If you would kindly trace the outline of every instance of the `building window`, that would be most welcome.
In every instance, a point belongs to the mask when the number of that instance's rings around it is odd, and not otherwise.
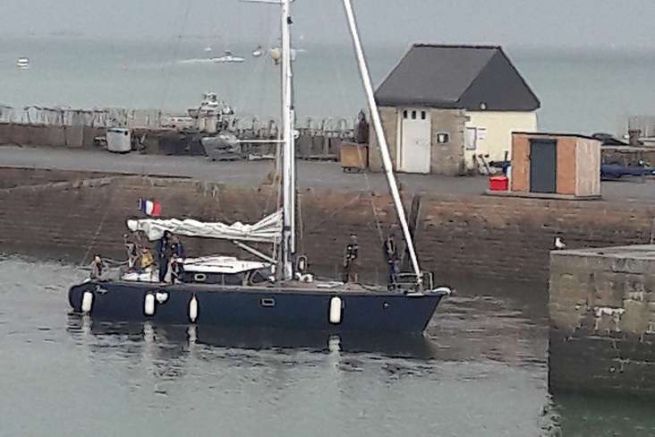
[[[477,129],[474,127],[467,127],[466,130],[466,137],[465,142],[466,150],[468,150],[475,151],[477,147]]]
[[[411,117],[414,121],[416,118],[416,111],[412,111]]]
[[[437,143],[440,144],[444,144],[449,142],[449,135],[448,133],[440,132],[441,133],[437,133]]]
[[[421,111],[421,119],[424,120],[426,119],[426,111]]]
[[[408,112],[409,111],[405,110],[403,112],[403,118],[406,119],[408,118]]]

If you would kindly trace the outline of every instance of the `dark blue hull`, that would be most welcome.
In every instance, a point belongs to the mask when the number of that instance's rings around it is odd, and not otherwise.
[[[168,285],[120,281],[116,282],[89,282],[72,287],[69,292],[69,302],[75,312],[83,312],[83,297],[85,293],[92,293],[92,303],[87,311],[94,318],[115,321],[151,321],[167,324],[191,324],[236,328],[260,328],[321,331],[336,333],[353,331],[415,333],[422,333],[444,295],[439,293],[429,293],[418,295],[408,295],[396,292],[383,292],[328,290],[314,288],[292,289],[276,287],[230,287],[194,284]],[[330,321],[330,307],[335,296],[341,299],[341,310],[338,322]],[[165,301],[157,301],[147,314],[146,296],[158,294],[166,297]],[[191,300],[197,301],[197,312],[194,318],[190,312]]]

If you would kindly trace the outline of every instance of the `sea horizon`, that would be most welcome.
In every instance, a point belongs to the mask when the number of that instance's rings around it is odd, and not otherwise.
[[[271,48],[276,41],[241,40],[229,43],[199,36],[160,40],[149,38],[100,38],[76,35],[36,35],[6,37],[0,45],[0,73],[4,79],[0,87],[0,104],[15,107],[36,106],[84,109],[115,107],[131,109],[154,109],[166,112],[182,113],[197,105],[205,92],[215,91],[243,117],[277,118],[279,92],[277,70],[268,56],[255,58],[250,55],[255,47]],[[655,47],[559,47],[508,44],[502,47],[542,102],[538,115],[540,129],[588,134],[600,132],[624,135],[628,116],[655,114],[655,92],[650,90],[650,73],[655,66]],[[299,119],[353,118],[366,104],[350,45],[342,41],[335,43],[300,41],[295,46],[301,49],[294,64],[296,75],[296,96]],[[378,85],[397,63],[411,44],[376,44],[365,46],[374,83]],[[226,49],[247,60],[242,64],[216,64],[208,61],[209,57],[221,55]],[[30,57],[31,69],[23,72],[15,67],[18,57]],[[416,41],[420,43],[490,45],[495,43]]]

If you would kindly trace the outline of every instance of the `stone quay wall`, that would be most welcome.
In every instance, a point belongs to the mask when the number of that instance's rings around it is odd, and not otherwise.
[[[98,252],[117,259],[123,256],[122,240],[126,218],[137,216],[137,198],[155,198],[161,202],[164,216],[191,217],[208,220],[255,222],[276,208],[276,196],[271,186],[249,187],[200,182],[187,179],[124,176],[28,169],[0,169],[0,205],[0,252],[33,255],[49,254],[75,262],[88,262],[90,254]],[[425,193],[405,198],[415,230],[415,239],[423,268],[449,279],[476,277],[500,281],[505,280],[546,283],[548,279],[549,255],[555,236],[561,236],[571,248],[597,247],[649,243],[655,207],[639,203],[622,203],[599,201],[577,201],[505,198],[477,195],[449,195]],[[380,241],[396,220],[389,196],[363,192],[350,192],[314,188],[301,191],[298,203],[300,214],[299,251],[307,255],[312,266],[319,273],[333,275],[338,272],[345,245],[351,232],[358,234],[361,249],[360,271],[365,279],[383,280],[385,273]],[[205,240],[191,240],[186,243],[192,253],[225,252],[234,254],[241,253],[231,243]]]
[[[549,307],[551,321],[549,345],[549,384],[552,391],[572,391],[629,393],[634,395],[655,396],[655,246],[651,245],[553,252],[551,259],[551,269]]]
[[[9,144],[25,146],[46,146],[76,148],[93,148],[94,138],[105,134],[105,128],[85,126],[64,126],[48,125],[26,124],[0,123],[0,144]]]
[[[106,136],[106,128],[101,126],[73,125],[25,124],[0,122],[0,145],[34,146],[79,149],[97,149],[105,146],[95,141]],[[201,138],[208,135],[194,131],[180,131],[170,128],[132,128],[133,147],[144,154],[205,156],[205,151],[201,143]],[[298,159],[338,160],[340,142],[354,140],[354,131],[347,123],[340,126],[330,126],[325,124],[321,128],[299,128],[299,137],[296,143]],[[275,126],[265,128],[240,128],[235,131],[236,136],[245,142],[241,144],[241,159],[247,159],[249,155],[275,155],[277,132]],[[272,143],[259,143],[269,139]],[[256,140],[249,144],[247,140]]]

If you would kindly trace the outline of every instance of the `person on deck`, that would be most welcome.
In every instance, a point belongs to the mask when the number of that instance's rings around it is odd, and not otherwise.
[[[101,255],[95,255],[91,264],[91,268],[90,279],[99,281],[103,280],[103,276],[106,271],[106,267],[100,256]]]
[[[141,272],[147,272],[155,263],[153,255],[147,247],[142,248],[141,253],[139,260],[139,268]]]
[[[390,233],[383,243],[383,255],[388,267],[388,288],[390,289],[394,288],[397,282],[398,276],[398,269],[399,257],[396,243],[394,234]]]
[[[350,242],[347,244],[344,256],[343,267],[343,283],[356,283],[358,279],[357,270],[358,248],[358,243],[357,238],[355,234],[351,234],[350,238]]]
[[[158,241],[157,246],[158,265],[159,273],[159,282],[165,282],[168,271],[170,261],[172,256],[171,245],[171,239],[172,235],[170,231],[164,231],[162,238]]]
[[[185,251],[184,247],[179,238],[176,234],[171,237],[171,247],[173,256],[177,258],[185,258]]]
[[[124,234],[124,242],[127,255],[127,263],[128,271],[132,271],[137,267],[137,263],[139,256],[137,243],[127,234]]]
[[[171,250],[172,254],[171,271],[172,282],[174,282],[179,278],[183,271],[183,263],[182,261],[185,257],[185,252],[184,247],[177,235],[173,235],[171,239]]]

